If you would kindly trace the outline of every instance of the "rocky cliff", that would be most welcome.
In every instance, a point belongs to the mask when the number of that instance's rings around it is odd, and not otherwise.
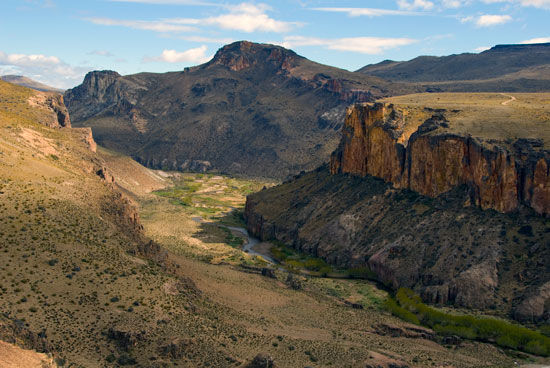
[[[327,165],[298,177],[285,183],[248,196],[245,211],[248,230],[263,240],[278,240],[306,253],[320,257],[336,267],[346,268],[367,267],[376,274],[379,280],[396,291],[400,287],[414,288],[427,302],[481,309],[492,309],[524,321],[548,322],[550,315],[550,272],[546,260],[550,253],[550,229],[546,219],[526,207],[512,215],[469,206],[471,191],[465,184],[432,198],[404,189],[395,189],[391,184],[372,176],[332,175]]]
[[[348,109],[341,143],[331,158],[331,173],[349,173],[363,176],[371,175],[392,183],[397,188],[409,189],[433,198],[461,185],[469,186],[472,203],[484,209],[492,209],[506,213],[516,211],[522,205],[533,208],[538,214],[550,215],[550,152],[544,149],[542,140],[532,139],[519,139],[514,142],[500,142],[453,132],[449,125],[444,111],[438,111],[418,127],[414,133],[408,135],[403,131],[406,121],[401,110],[392,104],[375,103],[356,105]]]
[[[39,92],[37,91],[29,97],[28,102],[33,108],[37,108],[42,111],[36,114],[38,121],[44,125],[53,128],[71,127],[71,122],[68,110],[64,102],[64,99],[62,95],[56,93],[46,92]]]

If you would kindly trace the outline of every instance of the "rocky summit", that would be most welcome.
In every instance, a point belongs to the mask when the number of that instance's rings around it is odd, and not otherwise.
[[[112,71],[97,71],[87,74],[82,84],[65,92],[65,100],[75,126],[91,126],[98,143],[129,155],[149,167],[174,170],[215,171],[275,178],[282,178],[302,170],[312,169],[325,162],[338,143],[346,107],[351,103],[372,101],[376,98],[401,92],[414,91],[411,87],[315,63],[287,49],[278,46],[242,41],[222,47],[208,63],[179,72],[160,74],[146,73],[124,76]]]

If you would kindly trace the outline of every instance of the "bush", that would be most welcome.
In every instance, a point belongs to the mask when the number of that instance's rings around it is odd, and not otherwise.
[[[474,340],[477,336],[475,332],[472,328],[468,327],[459,326],[453,325],[433,325],[433,330],[439,334],[445,336],[458,336],[464,338]]]
[[[384,305],[385,309],[392,313],[395,316],[401,319],[414,324],[420,325],[420,321],[413,313],[408,310],[404,308],[399,306],[394,299],[388,298]]]
[[[524,225],[523,227],[522,225],[518,231],[519,234],[526,236],[532,237],[533,235],[533,230],[531,225]]]
[[[388,309],[398,317],[413,323],[414,319],[433,329],[438,333],[444,335],[456,335],[468,339],[474,339],[487,342],[493,342],[502,347],[520,350],[537,355],[550,356],[550,338],[538,332],[500,320],[494,318],[453,315],[439,311],[424,304],[419,297],[410,289],[401,288],[396,294],[397,302],[390,298],[386,303]]]

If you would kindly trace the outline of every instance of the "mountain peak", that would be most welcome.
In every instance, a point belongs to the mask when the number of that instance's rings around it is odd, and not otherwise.
[[[225,66],[235,71],[244,70],[257,65],[265,64],[273,66],[279,69],[287,70],[293,68],[302,57],[297,55],[294,51],[287,49],[283,47],[269,44],[262,44],[245,41],[240,41],[226,45],[219,49],[212,60],[208,65],[216,64]]]

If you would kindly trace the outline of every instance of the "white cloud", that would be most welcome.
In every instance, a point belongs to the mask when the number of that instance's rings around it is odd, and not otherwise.
[[[406,38],[389,38],[367,37],[340,38],[338,39],[325,39],[312,37],[294,36],[284,37],[283,47],[291,48],[301,46],[321,46],[327,49],[333,50],[348,51],[366,54],[380,54],[389,49],[407,45],[416,42],[417,40]]]
[[[502,2],[517,4],[523,6],[527,6],[539,8],[544,9],[550,9],[550,0],[481,0],[485,3],[504,3]]]
[[[380,16],[403,15],[418,15],[422,13],[398,10],[381,9],[371,8],[333,8],[328,7],[324,8],[313,8],[313,10],[328,12],[336,12],[347,13],[347,15],[352,17],[363,16],[376,17]]]
[[[499,25],[512,21],[512,17],[508,15],[482,15],[477,17],[471,16],[465,17],[460,19],[461,23],[473,22],[479,27],[487,27]]]
[[[507,15],[482,15],[476,20],[476,24],[480,27],[486,27],[498,25],[506,23],[512,20],[511,16]]]
[[[471,2],[471,0],[442,0],[442,4],[444,8],[459,8],[470,4]]]
[[[120,20],[108,18],[86,18],[85,20],[89,21],[94,24],[108,26],[121,26],[135,29],[166,33],[169,32],[193,32],[199,30],[195,27],[188,26],[191,20],[186,24],[182,24],[183,20],[179,19],[177,23],[170,19],[155,21],[129,20]]]
[[[104,50],[94,50],[90,52],[89,51],[88,55],[94,55],[99,56],[110,57],[114,56],[111,52]]]
[[[475,47],[474,51],[479,53],[490,49],[492,47],[485,46],[481,46],[476,48]]]
[[[164,50],[160,56],[151,58],[149,57],[144,58],[144,62],[156,62],[179,63],[196,63],[198,64],[203,63],[211,59],[211,57],[206,56],[207,46],[203,44],[203,46],[196,48],[191,49],[181,52],[174,50]]]
[[[520,42],[522,44],[529,44],[546,43],[550,43],[550,37],[541,37],[539,38],[535,38],[527,40]]]
[[[226,30],[234,30],[248,33],[257,32],[270,32],[281,33],[290,31],[294,27],[300,23],[293,22],[288,22],[276,20],[267,15],[266,12],[271,9],[265,4],[242,3],[237,5],[225,6],[229,13],[217,16],[209,17],[201,19],[185,18],[171,18],[151,21],[139,20],[123,20],[108,18],[86,18],[86,20],[98,25],[111,26],[121,26],[135,29],[146,30],[163,33],[182,33],[199,31],[199,27],[210,26],[214,26]]]
[[[269,7],[263,4],[256,5],[248,3],[242,3],[238,5],[229,7],[231,13],[201,20],[201,24],[214,25],[227,30],[235,30],[250,33],[259,31],[264,32],[272,32],[281,33],[290,31],[296,23],[279,21],[269,17],[266,13]]]
[[[208,43],[225,44],[229,44],[235,42],[236,40],[232,38],[218,38],[199,36],[181,36],[178,38],[188,41],[202,43]]]
[[[0,74],[15,74],[22,75],[54,87],[66,88],[71,87],[80,83],[84,75],[90,69],[83,67],[74,67],[62,61],[57,56],[50,56],[39,54],[7,54],[0,51]]]
[[[52,8],[56,7],[56,5],[53,0],[25,0],[24,2],[27,4],[35,6],[39,6],[43,8]]]
[[[49,66],[59,64],[60,62],[59,58],[52,56],[47,56],[39,54],[33,54],[29,55],[21,54],[6,54],[0,51],[0,64],[5,65],[10,65],[26,67],[36,65]]]
[[[432,9],[434,7],[434,3],[430,1],[424,0],[415,0],[411,1],[405,0],[397,0],[397,4],[400,9],[411,10],[417,9],[428,10]]]
[[[115,2],[138,3],[146,4],[169,5],[194,5],[213,6],[217,4],[194,0],[110,0],[108,1]]]

